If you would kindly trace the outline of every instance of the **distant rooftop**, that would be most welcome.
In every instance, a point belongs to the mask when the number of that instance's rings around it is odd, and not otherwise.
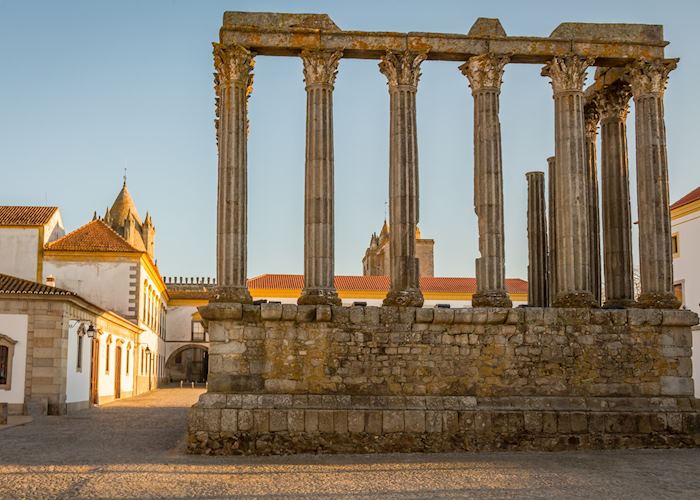
[[[695,201],[700,200],[700,186],[692,191],[681,198],[671,205],[669,209],[673,210],[689,204]]]
[[[49,222],[53,216],[58,211],[58,207],[50,206],[0,206],[0,226],[41,226]]]
[[[83,226],[48,244],[46,250],[59,251],[90,252],[144,252],[130,244],[103,221],[96,219]]]
[[[206,299],[210,287],[216,286],[215,279],[196,277],[168,277],[165,281],[171,299]],[[445,293],[457,293],[472,294],[476,292],[476,279],[471,277],[420,277],[420,287],[423,292],[436,294]],[[386,276],[335,276],[335,286],[339,293],[346,292],[387,292],[390,287],[390,278]],[[264,274],[248,279],[247,283],[249,290],[301,290],[304,285],[304,276],[300,274]],[[506,288],[509,294],[528,294],[528,281],[516,278],[506,279]]]
[[[78,296],[74,292],[28,280],[0,273],[0,293],[17,294],[47,295]]]

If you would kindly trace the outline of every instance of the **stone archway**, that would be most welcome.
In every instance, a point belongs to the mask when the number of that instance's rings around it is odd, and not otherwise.
[[[208,348],[200,344],[188,344],[180,347],[171,354],[166,363],[166,374],[170,382],[206,382],[208,373]]]

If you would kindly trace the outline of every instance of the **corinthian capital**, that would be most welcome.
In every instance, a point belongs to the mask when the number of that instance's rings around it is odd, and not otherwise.
[[[423,52],[420,53],[408,51],[400,52],[387,51],[382,57],[379,66],[380,72],[386,76],[390,87],[394,87],[403,85],[410,86],[416,90],[420,76],[420,64],[427,58],[427,54]]]
[[[600,118],[597,96],[584,105],[584,123],[586,136],[590,139],[596,138],[598,125]]]
[[[254,61],[254,54],[247,49],[238,45],[225,47],[218,43],[213,43],[214,62],[215,68],[219,76],[219,84],[225,87],[228,87],[233,85],[245,87],[248,95],[252,90],[253,73]]]
[[[629,109],[629,101],[631,94],[630,85],[625,82],[618,81],[604,88],[598,95],[598,108],[600,112],[602,121],[612,120],[624,122],[626,120]]]
[[[473,93],[484,89],[491,89],[500,90],[505,65],[510,61],[509,57],[489,53],[469,58],[468,61],[459,67],[461,71],[468,79]]]
[[[303,62],[304,80],[307,86],[317,84],[333,87],[337,73],[339,61],[342,56],[342,51],[305,50],[301,52],[301,57]]]
[[[570,55],[561,57],[554,57],[550,62],[546,64],[542,70],[541,75],[550,77],[552,86],[555,94],[562,92],[575,92],[582,91],[586,78],[586,69],[594,63],[594,58],[587,58],[575,55]]]
[[[666,60],[658,59],[652,60],[641,59],[627,66],[625,74],[625,78],[631,84],[631,91],[635,99],[647,95],[655,94],[662,95],[666,87],[669,73],[677,67],[678,59]]]

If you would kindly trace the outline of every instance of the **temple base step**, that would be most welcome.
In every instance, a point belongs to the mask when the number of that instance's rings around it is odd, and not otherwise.
[[[316,453],[456,452],[461,451],[526,450],[551,451],[591,449],[661,448],[700,447],[700,400],[689,398],[482,398],[467,397],[319,396],[236,394],[216,394],[208,393],[189,412],[188,452],[196,454],[239,455],[256,455]]]

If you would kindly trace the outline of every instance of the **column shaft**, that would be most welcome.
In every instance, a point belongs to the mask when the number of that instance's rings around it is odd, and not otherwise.
[[[500,123],[499,118],[499,97],[503,69],[509,58],[490,54],[470,58],[460,69],[469,80],[474,100],[474,205],[478,220],[480,256],[476,259],[476,272],[477,290],[472,299],[472,306],[512,307],[512,303],[506,291],[505,284],[504,228],[503,215],[503,184]]]
[[[423,297],[419,287],[419,267],[416,255],[416,229],[419,217],[418,157],[416,127],[416,96],[417,86],[420,75],[419,65],[425,58],[425,54],[406,52],[400,53],[389,52],[381,59],[380,69],[388,80],[390,99],[390,135],[389,208],[391,287],[383,305],[420,307],[423,303]]]
[[[590,266],[590,284],[596,305],[601,306],[601,269],[600,246],[600,224],[597,155],[597,131],[599,119],[599,114],[595,100],[584,105],[584,114],[586,141],[586,161],[587,195],[589,230],[589,254],[591,259]]]
[[[215,43],[214,53],[215,63],[218,75],[220,118],[218,135],[219,139],[219,162],[217,204],[217,286],[213,293],[213,300],[221,302],[252,302],[247,286],[247,100],[252,85],[253,56],[247,49],[237,46],[225,48]]]
[[[628,85],[619,83],[603,90],[599,95],[598,103],[601,114],[601,163],[605,285],[605,307],[613,308],[628,307],[634,304],[633,267],[630,200],[626,122],[630,94]]]
[[[528,205],[527,220],[528,242],[528,305],[538,307],[545,307],[549,306],[548,295],[548,267],[547,244],[547,223],[545,209],[544,172],[530,172],[526,174],[528,186]]]
[[[332,99],[333,87],[341,52],[311,51],[304,51],[302,55],[307,95],[305,185],[304,289],[297,303],[302,304],[342,304],[334,285],[334,165]]]
[[[558,291],[556,288],[557,279],[556,278],[556,248],[557,244],[556,229],[556,210],[555,206],[556,196],[556,187],[554,182],[556,165],[555,157],[547,157],[548,169],[547,173],[548,183],[548,268],[549,272],[548,291],[548,306],[553,306],[554,297]]]
[[[671,226],[668,184],[668,167],[664,116],[663,95],[669,72],[676,67],[676,61],[639,61],[628,68],[628,76],[631,86],[635,104],[635,119],[637,175],[637,190],[640,252],[641,294],[638,300],[640,306],[651,308],[679,308],[680,303],[673,293],[673,272],[671,242]]]
[[[556,57],[545,67],[543,74],[551,77],[554,91],[555,111],[555,148],[556,166],[555,179],[556,231],[557,241],[556,260],[557,294],[554,299],[554,305],[560,307],[592,307],[595,303],[591,283],[590,229],[588,209],[588,190],[583,106],[584,102],[582,89],[585,78],[585,71],[592,61],[576,56]]]

